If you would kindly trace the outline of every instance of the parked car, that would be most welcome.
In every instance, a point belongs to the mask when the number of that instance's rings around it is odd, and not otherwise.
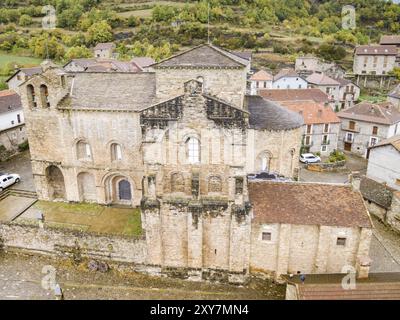
[[[0,177],[0,192],[2,191],[6,188],[15,183],[18,183],[20,180],[20,176],[17,174],[1,174]]]
[[[308,164],[309,163],[316,163],[321,161],[321,159],[320,157],[315,155],[311,153],[300,154],[300,162]]]

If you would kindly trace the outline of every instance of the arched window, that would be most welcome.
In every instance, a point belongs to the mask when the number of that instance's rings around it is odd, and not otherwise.
[[[41,97],[42,107],[50,108],[50,104],[48,98],[48,89],[46,85],[42,84],[40,87],[40,91]]]
[[[112,143],[111,146],[111,157],[112,161],[117,161],[122,160],[122,150],[121,145],[116,143]]]
[[[91,160],[92,158],[91,149],[89,144],[83,141],[79,141],[77,144],[77,158],[80,160]]]
[[[200,143],[198,139],[193,137],[189,137],[186,142],[187,154],[188,163],[195,164],[200,162]]]
[[[265,151],[261,153],[258,158],[258,169],[261,171],[265,172],[269,172],[270,170],[270,164],[272,156],[271,155],[268,151]]]
[[[38,107],[37,106],[37,104],[35,100],[35,93],[34,88],[30,83],[28,86],[27,84],[27,89],[28,103],[30,108]]]
[[[218,176],[211,176],[208,181],[208,192],[221,192],[222,190],[222,181],[220,177]]]

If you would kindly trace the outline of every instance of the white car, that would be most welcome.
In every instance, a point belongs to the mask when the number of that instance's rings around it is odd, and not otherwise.
[[[318,156],[313,155],[315,154],[310,153],[300,154],[300,162],[308,164],[309,163],[316,163],[321,161],[321,158]]]
[[[0,192],[2,191],[6,188],[15,183],[18,183],[20,180],[20,176],[17,174],[1,174],[0,177]]]

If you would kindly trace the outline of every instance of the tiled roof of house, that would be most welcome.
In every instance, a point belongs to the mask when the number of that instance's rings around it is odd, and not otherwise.
[[[335,78],[334,80],[338,82],[340,85],[340,87],[346,86],[350,84],[354,86],[359,87],[358,85],[354,83],[350,80],[342,78]]]
[[[339,85],[339,82],[333,79],[322,73],[314,73],[312,74],[306,78],[306,81],[312,84],[319,85],[335,85],[333,86]]]
[[[367,177],[363,176],[360,182],[360,191],[364,198],[377,204],[382,207],[389,209],[391,207],[393,195],[393,189],[385,185]]]
[[[153,58],[147,57],[133,57],[130,62],[137,66],[138,68],[142,69],[151,65],[155,63],[155,61]]]
[[[287,108],[292,111],[299,113],[303,118],[305,124],[315,124],[336,123],[340,123],[340,120],[330,106],[326,106],[323,104],[317,103],[313,101],[286,101],[284,102],[280,102],[281,105]]]
[[[252,52],[250,51],[233,51],[231,52],[241,58],[248,60],[251,60],[252,56]]]
[[[310,183],[284,182],[274,182],[265,181],[261,182],[250,182],[248,187],[250,201],[252,205],[254,217],[253,222],[258,224],[279,223],[301,225],[335,226],[342,227],[359,227],[372,228],[371,221],[360,193],[352,190],[351,186],[341,185]]]
[[[152,66],[156,68],[182,67],[191,68],[207,67],[222,68],[244,68],[249,62],[249,61],[227,51],[209,44],[205,44],[193,48],[154,64]]]
[[[356,47],[355,52],[356,55],[397,55],[397,50],[396,46],[390,45],[363,45]]]
[[[273,75],[264,70],[261,70],[253,74],[250,78],[250,80],[257,81],[272,81],[273,79]]]
[[[246,96],[245,103],[250,113],[249,121],[250,127],[257,129],[274,130],[287,130],[301,127],[303,124],[303,120],[301,116],[297,113],[288,110],[280,106],[273,102],[266,100],[259,96]]]
[[[400,113],[390,102],[386,102],[374,104],[369,102],[364,101],[356,105],[345,110],[341,111],[337,114],[339,118],[344,118],[374,123],[385,124],[389,125],[394,124],[400,122]]]
[[[296,77],[301,78],[297,72],[293,69],[281,69],[274,77],[274,81],[276,81],[284,77]]]
[[[121,61],[113,59],[99,59],[93,58],[91,59],[74,59],[72,60],[63,67],[65,67],[72,62],[73,62],[81,67],[86,71],[93,72],[113,72],[111,71],[120,72],[139,72],[143,70],[131,62]]]
[[[320,103],[324,103],[329,101],[329,98],[324,92],[317,88],[311,88],[309,89],[271,89],[259,90],[258,94],[264,98],[268,100],[276,101],[280,102],[285,101],[309,101],[311,100]]]
[[[380,44],[383,45],[400,45],[400,35],[383,35],[380,40]]]
[[[13,74],[8,78],[6,79],[6,83],[7,82],[15,76],[20,72],[26,73],[24,74],[29,77],[34,75],[39,74],[42,72],[42,68],[40,67],[32,67],[30,68],[21,68],[19,69]]]
[[[371,147],[371,149],[376,148],[383,146],[392,145],[396,150],[400,152],[400,135],[395,135],[397,136],[393,136],[387,139],[383,140]]]
[[[0,91],[0,114],[20,109],[22,109],[22,105],[20,97],[15,91],[11,90],[2,90],[4,91]]]
[[[390,97],[391,97],[395,98],[400,99],[400,85],[398,85],[387,95]]]
[[[99,50],[110,49],[115,48],[115,44],[111,42],[107,42],[109,43],[98,43],[94,48],[94,50]]]

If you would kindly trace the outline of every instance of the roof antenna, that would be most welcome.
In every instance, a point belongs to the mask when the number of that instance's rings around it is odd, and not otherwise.
[[[207,43],[210,44],[210,5],[208,1],[208,17],[207,28],[207,32],[208,36]]]

